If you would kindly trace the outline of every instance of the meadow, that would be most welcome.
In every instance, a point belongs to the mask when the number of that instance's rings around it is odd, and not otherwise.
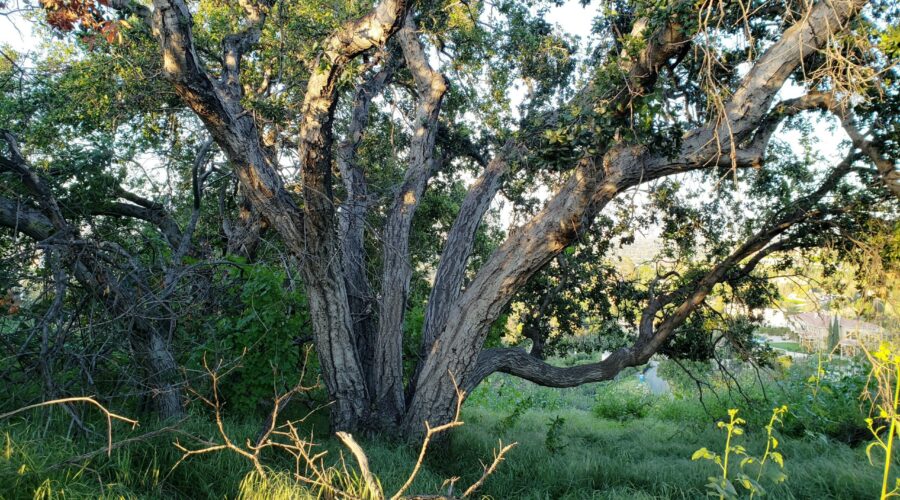
[[[708,478],[719,473],[713,462],[691,460],[693,452],[704,447],[720,454],[726,435],[716,424],[734,406],[747,421],[745,434],[736,438],[751,455],[761,455],[766,446],[765,424],[772,408],[785,403],[792,410],[775,429],[787,479],[780,484],[764,484],[769,498],[878,498],[882,470],[866,457],[865,404],[857,399],[865,378],[863,372],[817,373],[813,362],[761,373],[746,369],[733,378],[714,373],[699,373],[708,384],[701,402],[694,380],[669,361],[662,361],[659,371],[670,383],[671,393],[652,395],[633,369],[614,381],[566,389],[545,388],[500,374],[494,375],[472,393],[462,412],[463,426],[455,430],[448,447],[433,450],[409,491],[420,494],[447,494],[449,477],[459,485],[469,485],[482,475],[482,462],[489,462],[499,442],[517,444],[475,497],[539,499],[588,498],[698,498],[706,496]],[[174,468],[181,455],[173,443],[197,447],[218,440],[213,418],[198,407],[190,418],[174,426],[143,424],[135,430],[114,423],[114,450],[106,456],[104,427],[98,418],[96,435],[75,436],[59,409],[44,409],[3,422],[0,461],[0,498],[300,498],[312,494],[289,481],[280,493],[251,473],[251,463],[233,452],[221,451],[191,457]],[[417,449],[382,438],[359,439],[368,456],[372,470],[386,492],[393,492],[406,480],[416,460]],[[325,415],[319,411],[301,425],[335,462],[343,453],[352,470],[353,462],[335,439],[326,439]],[[226,420],[225,429],[235,442],[242,442],[259,432],[260,422]],[[292,463],[281,453],[263,455],[269,471],[291,471]]]

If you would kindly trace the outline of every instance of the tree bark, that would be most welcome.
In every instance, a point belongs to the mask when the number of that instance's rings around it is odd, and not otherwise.
[[[299,137],[299,154],[303,184],[304,205],[302,212],[286,189],[264,144],[253,116],[244,109],[240,101],[242,90],[239,80],[241,56],[257,42],[270,3],[241,5],[248,11],[248,27],[240,33],[226,37],[223,57],[225,68],[221,79],[214,79],[202,66],[193,42],[191,13],[183,0],[154,0],[152,14],[140,6],[113,4],[117,8],[136,9],[141,17],[151,22],[163,54],[163,75],[172,82],[181,100],[196,113],[229,160],[251,203],[280,234],[289,248],[298,256],[307,293],[316,345],[326,386],[333,401],[331,409],[333,427],[337,430],[352,430],[362,421],[367,407],[368,395],[352,332],[351,313],[342,272],[333,206],[331,164],[332,126],[337,81],[348,63],[361,53],[385,42],[400,27],[408,5],[402,0],[383,0],[366,15],[345,25],[324,43],[324,54],[313,66],[303,103]]]
[[[369,202],[368,186],[365,173],[356,160],[358,148],[362,141],[365,128],[368,124],[369,112],[372,101],[391,80],[399,60],[389,51],[380,70],[374,72],[357,87],[351,111],[351,115],[347,137],[337,148],[337,164],[346,193],[346,198],[341,207],[340,222],[341,246],[344,274],[352,320],[352,326],[369,393],[375,394],[378,381],[375,374],[375,347],[377,328],[375,313],[377,306],[367,274],[367,258],[365,250],[365,232]]]
[[[254,208],[249,200],[239,192],[237,195],[238,199],[237,218],[233,221],[228,219],[224,207],[224,193],[220,193],[220,215],[222,219],[222,228],[226,241],[225,255],[236,256],[251,262],[255,260],[265,223],[261,214]]]
[[[387,428],[397,425],[405,410],[402,345],[404,319],[413,269],[409,259],[409,238],[412,220],[436,163],[434,153],[441,103],[448,86],[444,77],[430,67],[411,16],[407,16],[403,27],[396,35],[406,63],[415,80],[417,98],[409,155],[409,165],[402,184],[395,195],[383,233],[383,268],[378,335],[375,344],[375,376],[378,381],[374,396],[374,425]]]
[[[352,332],[352,315],[342,272],[332,190],[331,148],[333,140],[332,120],[336,103],[336,84],[346,64],[361,53],[385,42],[398,29],[406,14],[406,4],[401,0],[383,0],[368,15],[345,26],[328,40],[321,62],[314,65],[302,106],[299,151],[304,189],[305,242],[302,258],[302,270],[312,316],[318,354],[323,363],[323,374],[334,402],[332,409],[332,425],[337,430],[352,430],[360,425],[368,409],[369,395]]]
[[[508,157],[514,144],[511,140],[501,150],[485,167],[481,175],[470,188],[451,227],[439,261],[434,283],[428,301],[424,320],[422,352],[424,359],[429,351],[439,332],[443,331],[452,305],[457,300],[462,289],[467,264],[473,249],[478,228],[493,199],[500,188],[502,179],[508,169]]]

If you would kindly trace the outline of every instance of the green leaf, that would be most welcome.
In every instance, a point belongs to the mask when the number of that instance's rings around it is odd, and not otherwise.
[[[767,468],[764,472],[764,476],[768,479],[775,484],[779,484],[785,481],[788,476],[778,469],[774,468]]]

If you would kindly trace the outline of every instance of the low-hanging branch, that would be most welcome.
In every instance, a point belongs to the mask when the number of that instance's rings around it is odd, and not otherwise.
[[[572,387],[592,382],[611,380],[626,367],[644,365],[664,344],[671,334],[701,305],[717,284],[749,276],[764,259],[776,252],[788,251],[803,244],[801,239],[811,233],[819,230],[819,226],[833,211],[814,208],[822,199],[836,188],[840,180],[850,171],[855,155],[852,153],[833,169],[816,191],[790,204],[791,210],[786,213],[777,215],[762,225],[762,229],[751,236],[724,259],[700,277],[690,280],[671,292],[651,295],[642,312],[636,341],[631,345],[614,351],[605,359],[599,362],[569,367],[557,367],[543,361],[518,348],[501,348],[485,349],[480,355],[475,369],[463,386],[470,391],[492,372],[504,372],[548,387]]]

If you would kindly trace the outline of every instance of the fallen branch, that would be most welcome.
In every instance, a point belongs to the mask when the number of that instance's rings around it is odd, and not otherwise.
[[[275,397],[272,411],[255,443],[248,439],[245,446],[236,445],[226,433],[222,418],[218,384],[221,377],[217,368],[210,368],[204,358],[204,366],[211,381],[212,398],[196,395],[213,409],[221,442],[203,442],[204,448],[189,449],[177,441],[173,444],[182,454],[173,469],[192,456],[226,450],[234,452],[250,461],[260,478],[266,478],[267,474],[261,459],[261,451],[266,448],[282,450],[294,457],[295,469],[293,476],[296,481],[317,490],[326,496],[353,499],[366,498],[376,500],[386,500],[385,495],[378,480],[371,471],[368,458],[364,450],[348,432],[337,432],[336,436],[354,457],[358,465],[361,483],[349,484],[342,479],[354,477],[341,456],[341,467],[328,467],[324,462],[327,451],[313,452],[316,445],[310,437],[301,437],[296,424],[302,422],[307,417],[277,425],[279,413],[292,395],[306,392],[312,388],[299,384],[286,393]],[[485,467],[482,476],[464,492],[462,497],[452,496],[452,485],[456,478],[450,481],[451,489],[444,495],[405,495],[420,471],[430,444],[436,435],[462,425],[460,414],[465,395],[451,374],[457,397],[455,416],[451,422],[433,428],[426,422],[426,434],[420,448],[417,460],[408,478],[390,500],[435,499],[467,498],[480,488],[516,443],[504,446],[502,442],[494,454],[493,461]]]
[[[111,412],[101,404],[91,397],[70,397],[47,401],[23,407],[8,413],[0,414],[0,420],[4,419],[23,412],[33,409],[60,404],[75,403],[87,403],[95,406],[103,412],[107,420],[107,435],[108,439],[107,454],[109,457],[113,448],[112,435],[112,420],[117,420],[132,424],[132,429],[138,426],[139,422]]]

